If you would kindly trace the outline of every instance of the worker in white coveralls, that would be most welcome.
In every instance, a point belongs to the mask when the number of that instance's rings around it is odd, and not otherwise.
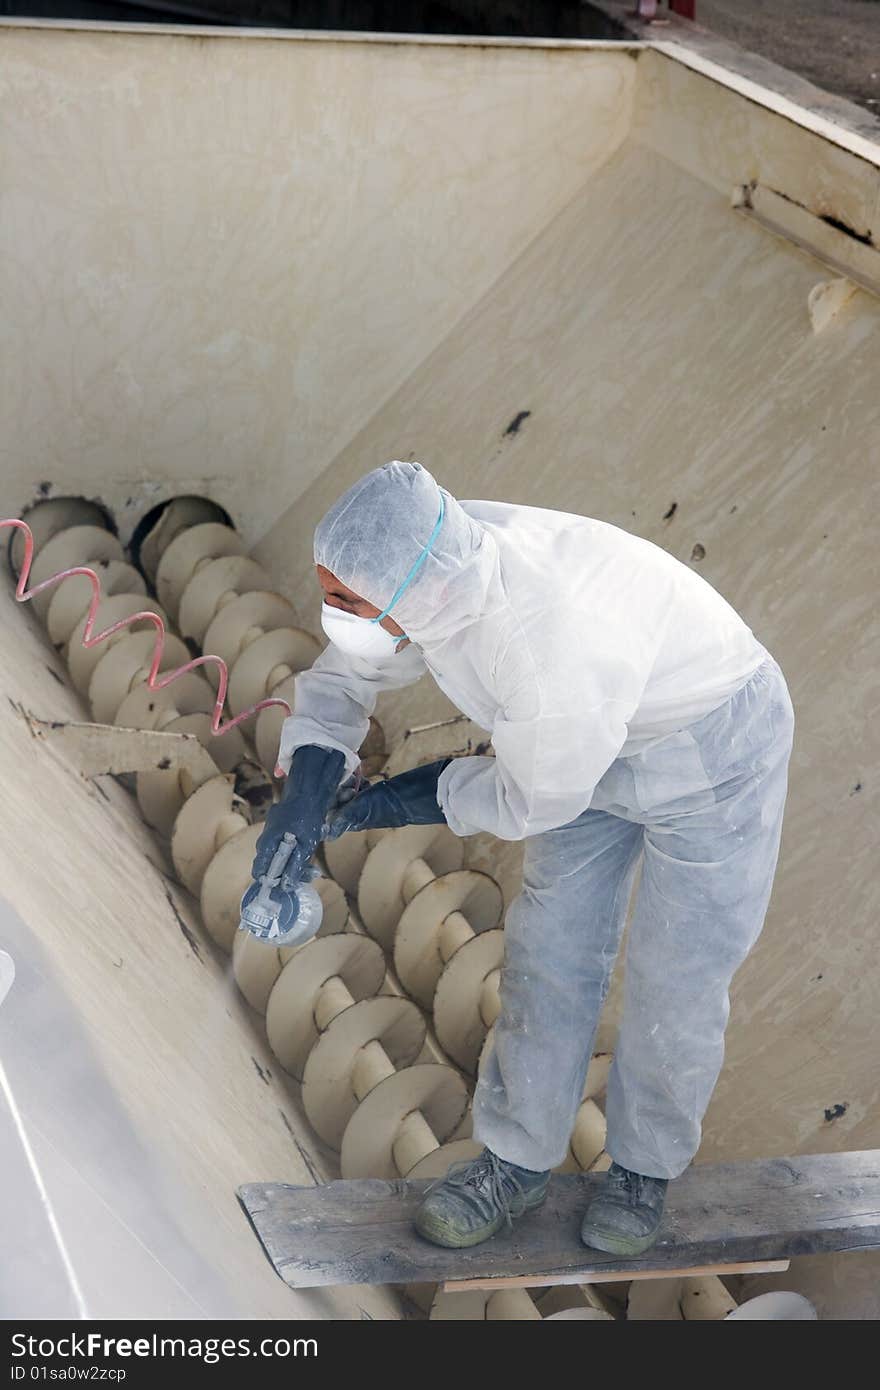
[[[581,1237],[587,1245],[625,1257],[645,1251],[658,1236],[668,1181],[683,1173],[698,1148],[704,1114],[722,1063],[730,981],[762,930],[778,853],[793,729],[792,705],[782,670],[728,603],[702,578],[655,545],[598,520],[515,504],[457,501],[419,464],[394,462],[370,472],[343,495],[316,528],[314,553],[324,597],[322,623],[330,643],[311,669],[296,677],[295,711],[283,726],[278,762],[290,774],[284,799],[272,809],[258,844],[253,876],[260,878],[286,829],[309,851],[346,831],[445,822],[458,837],[487,831],[503,840],[525,840],[523,889],[508,910],[495,1042],[475,1088],[472,1131],[484,1150],[428,1190],[417,1213],[416,1228],[429,1241],[452,1247],[476,1245],[544,1201],[550,1171],[566,1154],[639,860],[643,867],[629,939],[622,1020],[607,1093],[607,1150],[613,1162],[584,1213]],[[337,788],[354,771],[378,693],[412,684],[427,671],[462,712],[491,734],[494,754],[442,760],[368,787],[344,804]]]

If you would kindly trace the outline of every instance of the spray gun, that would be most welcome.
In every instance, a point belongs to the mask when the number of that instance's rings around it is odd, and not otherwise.
[[[339,795],[339,780],[344,768],[343,752],[307,744],[296,750],[281,799],[288,807],[276,805],[270,813],[267,824],[271,829],[274,818],[276,831],[286,826],[265,873],[248,887],[241,901],[240,927],[271,946],[297,946],[313,938],[321,926],[323,911],[321,899],[310,883],[320,873],[310,862],[312,852],[323,836],[324,820]]]
[[[322,923],[323,905],[319,895],[309,882],[299,881],[295,887],[282,887],[282,878],[292,881],[285,873],[290,860],[296,856],[297,838],[289,832],[284,835],[265,875],[258,881],[252,882],[241,900],[240,927],[271,946],[295,946],[303,943],[315,936]]]

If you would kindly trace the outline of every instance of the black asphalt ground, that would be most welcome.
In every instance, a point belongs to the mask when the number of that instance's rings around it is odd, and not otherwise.
[[[696,0],[696,24],[794,71],[827,90],[854,101],[880,117],[880,0]]]

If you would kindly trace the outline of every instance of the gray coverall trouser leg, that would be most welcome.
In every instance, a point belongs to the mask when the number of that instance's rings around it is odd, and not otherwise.
[[[769,655],[748,682],[713,713],[633,756],[616,759],[600,781],[588,809],[568,825],[535,837],[526,843],[523,890],[507,912],[500,1018],[474,1097],[474,1136],[500,1156],[533,1171],[552,1168],[564,1159],[583,1091],[599,1014],[608,990],[640,854],[643,868],[627,948],[622,1021],[607,1094],[608,1152],[615,1161],[642,1174],[673,1179],[687,1167],[699,1145],[703,1117],[722,1065],[731,980],[762,930],[778,854],[794,721],[789,693],[779,665]]]

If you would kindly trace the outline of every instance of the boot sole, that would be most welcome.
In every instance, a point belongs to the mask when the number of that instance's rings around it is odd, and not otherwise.
[[[451,1230],[447,1223],[432,1217],[429,1212],[423,1216],[420,1212],[415,1219],[414,1224],[416,1232],[433,1244],[448,1248],[469,1248],[490,1239],[500,1231],[507,1223],[502,1215],[492,1227],[461,1236]],[[515,1221],[537,1209],[545,1202],[547,1194],[546,1190],[539,1198],[527,1203],[522,1212],[511,1217]]]
[[[582,1243],[587,1247],[606,1253],[617,1255],[625,1258],[639,1255],[647,1251],[657,1241],[659,1230],[641,1239],[621,1237],[605,1232],[592,1231],[586,1232],[582,1229],[581,1234]]]

